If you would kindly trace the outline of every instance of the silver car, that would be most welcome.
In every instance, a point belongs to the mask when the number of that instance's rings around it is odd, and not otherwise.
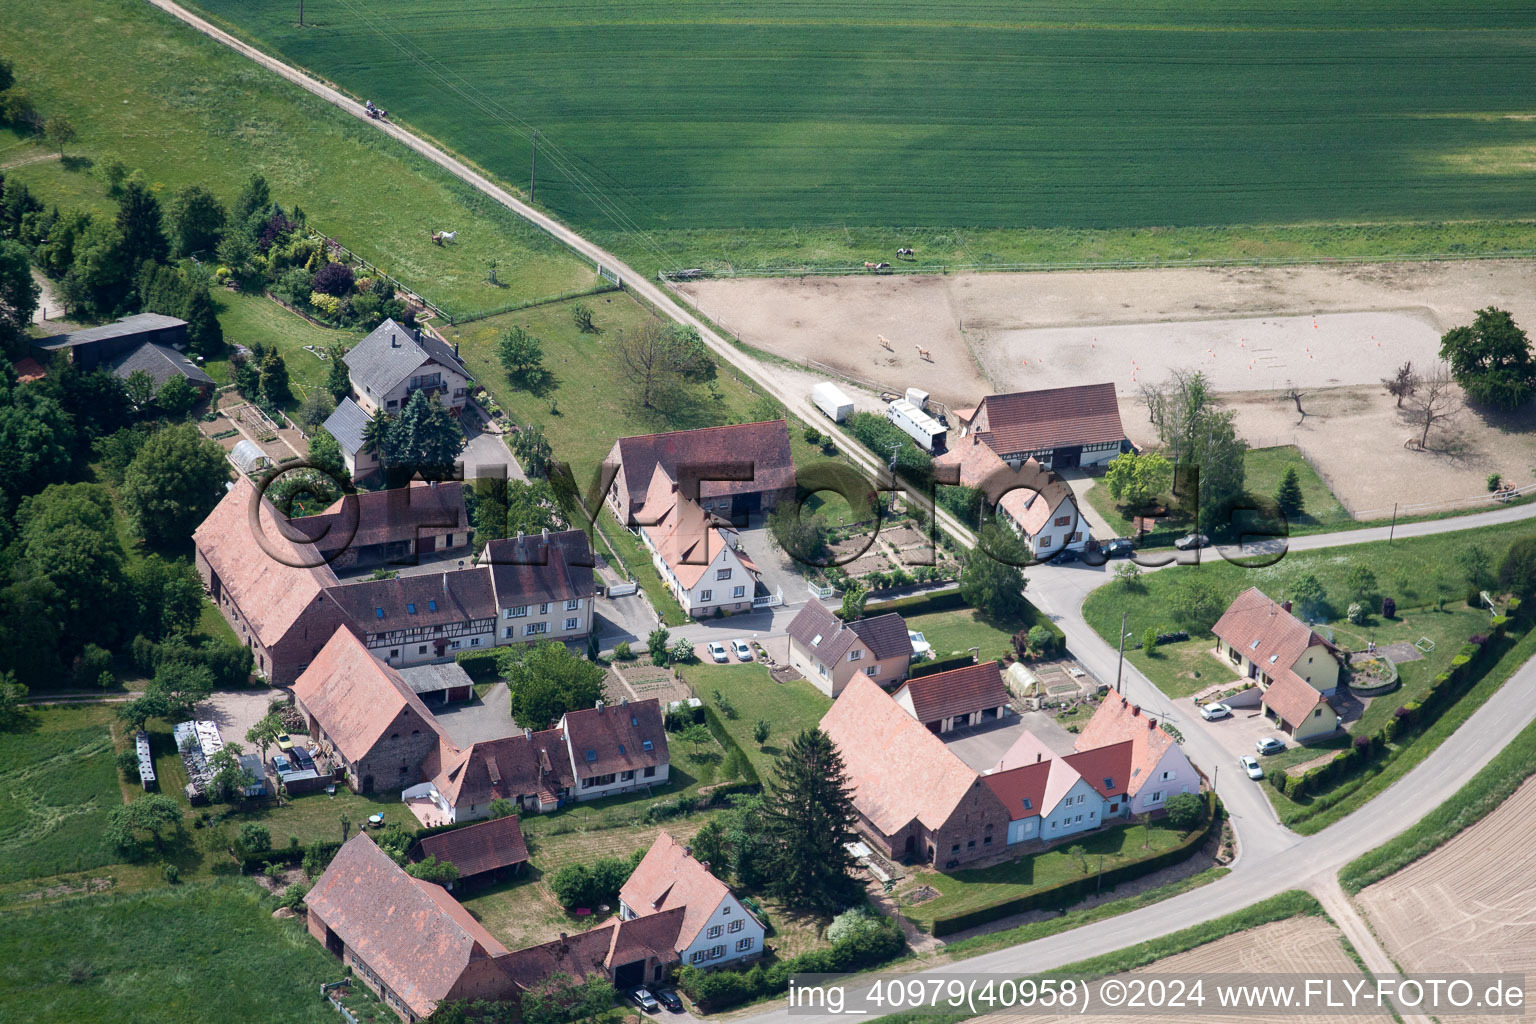
[[[1283,752],[1286,748],[1285,742],[1275,737],[1271,736],[1258,740],[1255,745],[1257,752],[1261,755],[1269,755]]]
[[[736,639],[731,642],[731,647],[738,660],[745,662],[753,661],[753,655],[750,647],[744,639]]]
[[[1209,543],[1209,537],[1203,534],[1190,534],[1175,540],[1174,547],[1179,550],[1191,550],[1206,547]]]
[[[725,648],[719,641],[709,643],[707,649],[713,661],[719,664],[725,664],[729,662],[729,658]]]
[[[1251,780],[1262,780],[1265,776],[1265,772],[1259,764],[1256,758],[1251,755],[1245,755],[1240,758],[1240,765]]]

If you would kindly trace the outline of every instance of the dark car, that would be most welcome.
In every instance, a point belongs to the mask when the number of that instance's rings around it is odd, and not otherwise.
[[[675,1013],[683,1011],[683,1004],[676,991],[670,988],[661,988],[654,993],[656,1000],[670,1011]]]
[[[1107,558],[1130,557],[1134,550],[1134,543],[1128,538],[1115,538],[1102,543],[1101,550]]]
[[[308,751],[301,747],[296,746],[290,753],[290,757],[295,761],[300,769],[305,770],[315,770],[315,763]]]
[[[648,990],[642,987],[634,989],[628,993],[628,999],[635,1006],[647,1014],[659,1012],[660,1007],[657,1001]]]
[[[1049,559],[1056,564],[1061,565],[1073,563],[1078,561],[1080,557],[1079,552],[1069,548],[1064,548]]]

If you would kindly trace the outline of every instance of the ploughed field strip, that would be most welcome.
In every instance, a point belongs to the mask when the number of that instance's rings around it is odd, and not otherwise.
[[[1536,10],[1420,0],[1360,5],[1101,2],[1095,5],[771,2],[744,7],[712,0],[523,5],[504,0],[425,0],[405,6],[309,0],[301,30],[291,7],[243,0],[198,0],[197,6],[283,55],[378,103],[514,183],[528,180],[531,125],[540,128],[537,199],[577,225],[607,231],[850,225],[1069,227],[1515,218],[1532,214],[1529,158],[1536,122],[1527,117],[1536,77]],[[624,244],[650,251],[637,233]]]

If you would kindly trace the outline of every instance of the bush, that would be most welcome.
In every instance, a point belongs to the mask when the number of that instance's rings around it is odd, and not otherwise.
[[[1170,798],[1165,805],[1168,822],[1176,828],[1187,831],[1198,825],[1203,815],[1203,802],[1196,794],[1180,793]]]
[[[135,783],[141,782],[137,752],[135,747],[130,747],[118,753],[116,760],[117,767],[124,780]]]
[[[1151,656],[1155,654],[1155,649],[1158,644],[1159,630],[1154,626],[1149,626],[1144,631],[1141,640],[1141,648],[1147,655]]]
[[[316,311],[331,319],[339,316],[343,307],[342,299],[317,290],[310,293],[309,304]]]
[[[167,883],[174,885],[179,883],[179,867],[173,863],[167,863],[163,865],[162,872],[163,876]]]
[[[628,641],[620,641],[615,647],[613,653],[614,659],[623,661],[632,660],[635,656]]]
[[[310,887],[300,883],[293,883],[286,888],[280,899],[280,905],[294,911],[302,907]]]
[[[271,835],[268,828],[256,822],[245,822],[240,828],[237,841],[239,848],[248,853],[261,853],[271,850]]]
[[[644,851],[638,851],[633,858],[599,858],[592,861],[569,864],[555,872],[548,884],[566,910],[582,907],[594,907],[604,903],[612,903]]]
[[[353,290],[355,279],[354,273],[351,267],[342,263],[327,263],[318,270],[314,276],[312,284],[314,292],[320,293],[340,299],[349,295]]]
[[[826,933],[827,940],[833,944],[880,926],[880,918],[865,907],[859,906],[845,911],[834,918]]]
[[[1365,622],[1367,615],[1366,609],[1359,602],[1352,602],[1347,609],[1346,616],[1349,622],[1353,624],[1359,625]]]

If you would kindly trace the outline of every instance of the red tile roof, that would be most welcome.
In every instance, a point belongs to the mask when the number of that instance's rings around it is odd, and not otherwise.
[[[1307,720],[1320,703],[1331,707],[1319,691],[1295,674],[1288,671],[1275,677],[1261,697],[1261,702],[1275,711],[1286,722],[1294,728]]]
[[[615,446],[627,491],[636,506],[649,487],[655,467],[660,466],[671,480],[678,483],[680,467],[686,467],[696,476],[708,476],[709,466],[751,465],[754,479],[742,481],[700,481],[698,496],[703,499],[754,493],[792,490],[796,481],[786,422],[781,419],[623,438]]]
[[[687,949],[724,899],[730,896],[730,889],[691,855],[688,849],[663,830],[619,891],[619,899],[639,917],[675,908],[684,909],[684,918],[677,935],[677,950]]]
[[[998,662],[992,661],[909,679],[895,693],[897,700],[904,689],[910,697],[918,720],[924,724],[1009,704],[1010,695],[1003,682]]]
[[[192,535],[196,547],[264,645],[274,647],[327,587],[336,586],[338,579],[314,545],[287,526],[287,522],[264,496],[259,499],[252,483],[242,474]],[[260,542],[253,532],[252,519],[259,520]]]
[[[452,746],[440,747],[440,756],[424,765],[424,773],[450,805],[456,808],[485,805],[497,798],[515,800],[523,796],[535,796],[550,803],[574,781],[563,734],[558,728],[536,732],[475,743],[462,750]]]
[[[747,555],[733,544],[737,533],[722,528],[718,519],[705,511],[696,503],[680,496],[674,491],[659,495],[654,487],[644,507],[635,514],[640,530],[645,531],[656,551],[684,588],[691,590],[700,582],[725,549],[729,549],[748,572],[755,572],[755,567]],[[662,479],[658,468],[657,477]]]
[[[853,791],[855,807],[882,834],[890,836],[915,819],[930,829],[940,829],[980,777],[931,732],[917,721],[867,677],[859,673],[852,680],[819,724],[840,750]]]
[[[1335,646],[1256,588],[1250,588],[1237,596],[1212,630],[1215,635],[1258,666],[1272,680],[1260,699],[1294,727],[1308,718],[1319,703],[1326,703],[1326,699],[1294,671],[1293,667],[1308,648],[1319,644],[1333,651]]]
[[[1100,383],[984,397],[978,415],[985,413],[987,429],[981,434],[982,440],[1000,454],[1006,455],[1071,446],[1115,442],[1125,439],[1113,383]]]
[[[595,592],[593,572],[594,561],[589,536],[583,530],[569,530],[491,540],[480,556],[480,565],[491,565],[491,575],[497,602],[503,607],[591,598]]]
[[[1044,811],[1046,788],[1051,769],[1049,759],[982,776],[982,781],[991,789],[1007,810],[1011,820],[1020,820],[1039,815]]]
[[[411,850],[411,860],[420,861],[430,856],[454,864],[462,878],[526,862],[529,856],[517,816],[511,815],[427,836],[419,840]]]
[[[376,846],[369,836],[359,833],[345,844],[305,898],[308,913],[315,916],[342,939],[417,1016],[429,1016],[440,1002],[473,994],[475,998],[509,999],[516,995],[516,984],[508,971],[508,951],[441,887],[411,877]]]
[[[364,579],[328,588],[327,593],[362,633],[374,636],[401,630],[450,625],[496,619],[497,609],[490,572],[482,567],[378,580]],[[435,639],[445,640],[446,634]]]
[[[666,965],[677,962],[676,937],[683,918],[683,908],[676,908],[650,916],[623,921],[611,921],[595,928],[511,953],[507,959],[507,971],[524,988],[533,989],[556,974],[567,974],[578,980],[594,974],[608,976],[613,969],[646,957],[654,957]]]
[[[417,481],[406,487],[345,495],[319,514],[289,520],[294,528],[313,541],[322,552],[331,553],[350,547],[409,541],[413,542],[422,536],[436,536],[467,531],[469,524],[462,483],[454,481],[433,484]]]
[[[1120,742],[1077,752],[1062,758],[1102,796],[1112,800],[1127,795],[1129,786],[1135,742],[1129,739]]]
[[[658,699],[643,700],[568,712],[561,723],[578,780],[623,771],[635,771],[668,763],[668,746]]]
[[[935,466],[958,465],[960,485],[984,490],[989,502],[997,506],[1016,522],[1025,533],[1033,537],[1049,524],[1064,501],[1075,502],[1071,488],[1062,478],[1032,458],[1025,460],[1016,472],[984,442],[981,435],[974,434],[960,440],[946,453],[934,459]]]
[[[1127,792],[1134,797],[1149,779],[1169,748],[1177,746],[1172,736],[1156,724],[1156,720],[1119,693],[1110,691],[1081,732],[1075,742],[1075,749],[1080,753],[1129,741],[1132,745],[1128,775],[1129,783]]]
[[[360,640],[345,627],[340,627],[294,684],[294,696],[319,723],[330,740],[346,759],[354,762],[366,755],[388,730],[401,727],[397,722],[406,711],[415,712],[411,728],[431,729],[444,736],[435,718],[397,671],[374,658]]]

